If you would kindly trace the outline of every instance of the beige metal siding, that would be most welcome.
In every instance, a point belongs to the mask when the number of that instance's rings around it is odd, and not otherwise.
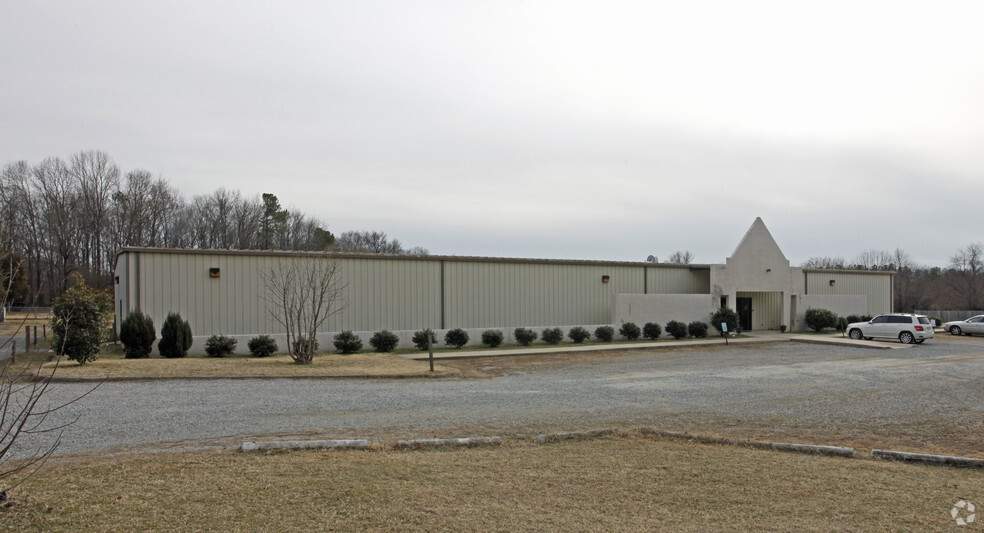
[[[867,295],[868,301],[867,314],[875,315],[892,311],[892,275],[886,274],[828,271],[816,272],[811,271],[805,272],[806,284],[806,294],[825,295]],[[830,285],[830,280],[834,280],[834,285]]]
[[[616,293],[643,293],[642,267],[611,266],[563,265],[493,262],[463,262],[447,261],[446,268],[447,327],[477,328],[489,327],[545,326],[610,323],[613,298]],[[610,276],[609,284],[601,282],[604,275]]]
[[[778,292],[738,292],[735,297],[748,297],[752,299],[752,330],[779,330],[782,323],[783,311],[783,300],[782,293]]]
[[[381,329],[400,330],[414,330],[440,327],[440,263],[436,261],[352,259],[338,259],[345,286],[344,295],[345,309],[326,323],[325,331],[376,331]]]
[[[699,270],[687,268],[650,266],[646,268],[647,282],[646,292],[650,294],[710,294],[709,269]]]

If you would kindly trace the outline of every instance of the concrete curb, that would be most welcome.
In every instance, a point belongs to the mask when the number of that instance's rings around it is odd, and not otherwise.
[[[399,448],[407,448],[414,449],[444,447],[472,447],[486,445],[498,445],[502,443],[502,437],[494,436],[496,437],[474,437],[462,438],[440,439],[422,439],[400,440],[395,447]]]
[[[294,441],[254,442],[245,442],[240,446],[240,451],[244,452],[277,450],[325,449],[367,449],[370,443],[365,439],[353,439],[351,440],[328,440]]]
[[[871,456],[883,459],[923,463],[966,468],[984,468],[984,459],[939,455],[872,449]]]
[[[706,444],[721,444],[735,446],[742,446],[760,449],[767,449],[792,452],[844,457],[854,457],[854,448],[834,446],[752,441],[746,441],[723,438],[698,436],[687,433],[668,431],[642,427],[634,430],[644,435],[653,435],[684,440],[690,440]]]

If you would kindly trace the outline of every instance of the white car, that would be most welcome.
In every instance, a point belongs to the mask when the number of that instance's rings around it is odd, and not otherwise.
[[[943,329],[953,335],[959,335],[964,334],[968,335],[979,334],[984,334],[984,315],[977,315],[961,321],[954,321],[943,324]]]
[[[926,316],[900,313],[878,315],[868,322],[850,323],[847,328],[848,335],[855,340],[878,338],[897,338],[902,344],[921,343],[930,338],[934,337],[934,329],[930,321]]]

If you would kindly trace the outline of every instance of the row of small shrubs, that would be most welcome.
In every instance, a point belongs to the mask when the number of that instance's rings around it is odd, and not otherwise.
[[[873,318],[869,315],[849,315],[846,317],[841,317],[832,311],[822,308],[810,308],[805,312],[804,322],[807,327],[817,332],[821,332],[822,330],[832,328],[838,331],[844,331],[849,324],[857,322],[867,322]]]

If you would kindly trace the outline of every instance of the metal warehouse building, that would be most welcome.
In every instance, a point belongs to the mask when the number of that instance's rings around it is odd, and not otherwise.
[[[169,312],[178,312],[189,322],[196,340],[191,353],[203,353],[205,339],[214,334],[238,337],[240,351],[245,351],[246,339],[269,333],[284,348],[284,331],[270,313],[263,275],[287,261],[336,261],[340,269],[344,308],[328,320],[319,335],[321,346],[330,346],[333,334],[350,329],[365,339],[383,328],[397,333],[406,347],[415,331],[430,327],[442,335],[444,329],[466,328],[475,343],[483,330],[500,328],[510,340],[514,328],[574,327],[654,322],[706,320],[720,305],[737,309],[746,330],[801,329],[805,310],[818,306],[842,314],[875,314],[892,311],[893,273],[802,269],[791,266],[759,217],[724,264],[683,265],[636,262],[621,262],[262,251],[124,248],[117,259],[115,302],[118,323],[130,312],[138,309],[152,317],[158,329]]]

